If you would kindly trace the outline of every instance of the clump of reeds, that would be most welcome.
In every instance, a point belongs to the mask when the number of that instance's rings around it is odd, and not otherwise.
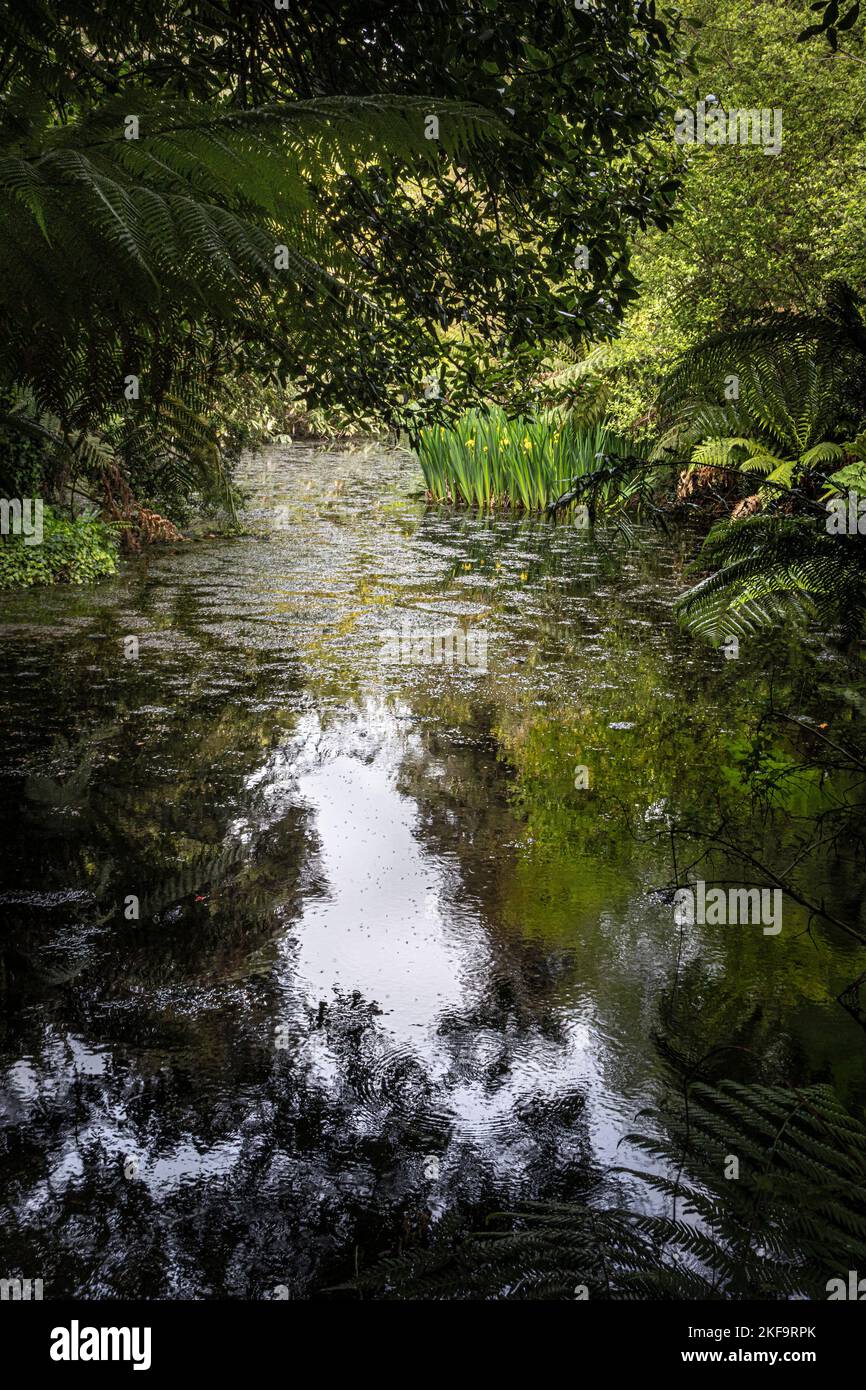
[[[508,419],[501,409],[468,413],[452,424],[428,426],[419,433],[418,454],[430,499],[483,508],[506,507],[533,512],[543,510],[567,490],[574,479],[598,467],[601,457],[614,453],[632,454],[635,446],[603,424],[587,425],[572,421],[567,414],[555,413]]]

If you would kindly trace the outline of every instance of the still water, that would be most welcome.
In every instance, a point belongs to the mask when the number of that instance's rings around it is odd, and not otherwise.
[[[120,576],[89,590],[38,590],[2,598],[3,875],[0,950],[0,1273],[43,1278],[46,1296],[312,1297],[384,1254],[414,1243],[447,1212],[474,1228],[487,1212],[537,1198],[649,1201],[639,1184],[609,1170],[638,1159],[626,1138],[662,1075],[656,1035],[674,1026],[694,1054],[734,1038],[754,1077],[830,1081],[847,1101],[866,1095],[864,1033],[834,997],[866,964],[859,946],[786,901],[783,931],[674,924],[671,887],[695,859],[669,829],[741,815],[743,835],[771,862],[797,852],[798,807],[759,822],[737,774],[757,716],[770,696],[805,719],[832,718],[846,673],[821,645],[754,643],[736,662],[680,633],[671,612],[695,539],[587,534],[570,525],[427,509],[410,456],[374,448],[333,451],[297,444],[245,462],[249,536],[155,548],[124,562]],[[809,891],[854,923],[861,919],[862,871],[809,859]],[[744,881],[715,856],[690,875]]]

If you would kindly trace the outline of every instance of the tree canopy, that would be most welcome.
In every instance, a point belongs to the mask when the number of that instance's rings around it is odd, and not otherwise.
[[[695,46],[696,75],[687,77],[681,97],[685,106],[712,96],[723,109],[777,108],[782,112],[782,142],[780,154],[769,158],[757,147],[696,145],[686,146],[676,224],[660,233],[650,230],[637,238],[632,268],[642,290],[625,315],[621,338],[609,356],[609,371],[614,383],[612,406],[621,425],[647,418],[660,377],[681,351],[710,333],[736,329],[757,315],[786,308],[812,313],[821,306],[830,282],[842,278],[860,292],[866,287],[866,225],[862,213],[866,191],[866,52],[862,23],[840,34],[836,52],[818,34],[798,44],[797,36],[815,15],[808,0],[725,0],[722,4],[696,0],[682,29]]]
[[[156,475],[168,457],[207,466],[220,381],[245,370],[297,383],[311,403],[338,404],[406,425],[444,400],[471,400],[481,392],[514,392],[542,351],[576,346],[610,331],[635,290],[628,250],[637,229],[668,226],[677,185],[663,134],[669,77],[681,62],[677,16],[657,10],[654,0],[580,8],[554,0],[531,7],[493,0],[471,5],[263,5],[257,0],[195,1],[182,7],[156,0],[125,10],[92,0],[31,0],[0,19],[0,308],[9,331],[0,358],[0,389],[29,391],[35,413],[52,416],[73,470],[101,470],[106,448],[118,466],[118,488],[134,454]]]

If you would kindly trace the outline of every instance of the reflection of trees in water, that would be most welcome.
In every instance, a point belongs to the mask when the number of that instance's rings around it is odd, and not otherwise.
[[[513,1190],[531,1196],[545,1187],[566,1130],[571,1147],[566,1186],[586,1185],[587,1149],[579,1096],[553,1104],[533,1095],[509,1122],[510,1167],[502,1168],[503,1134],[457,1132],[448,1096],[475,1068],[472,1041],[482,1034],[488,1049],[486,1092],[493,1095],[510,1066],[509,1050],[541,1027],[529,980],[539,998],[546,965],[499,948],[497,976],[466,1016],[450,1013],[438,1043],[437,1066],[394,1044],[380,1028],[377,1007],[356,995],[339,998],[318,1013],[292,990],[290,926],[301,895],[316,891],[315,841],[303,806],[282,803],[275,812],[248,783],[272,743],[274,718],[256,712],[256,699],[270,690],[265,680],[234,705],[212,691],[191,703],[181,717],[136,726],[137,715],[75,729],[53,747],[53,772],[19,782],[7,823],[44,891],[12,904],[12,930],[4,939],[6,1014],[4,1052],[9,1059],[30,1058],[8,1089],[3,1168],[10,1215],[4,1238],[9,1266],[39,1270],[49,1292],[135,1296],[174,1293],[258,1296],[284,1282],[296,1293],[351,1273],[356,1243],[372,1256],[425,1238],[432,1214],[458,1204],[469,1220],[502,1203]],[[501,769],[490,759],[475,813],[479,830],[495,802]],[[141,895],[141,920],[123,918],[122,899],[133,890]],[[80,701],[82,684],[67,675],[63,699]],[[432,1155],[441,1161],[438,1179],[425,1179],[423,1162]],[[134,709],[143,697],[134,672],[126,696]],[[286,1019],[289,1045],[277,1049],[273,1029]],[[478,758],[463,766],[467,782],[477,787]]]
[[[724,723],[718,719],[717,692],[694,662],[670,669],[650,645],[635,653],[632,635],[615,623],[610,633],[610,671],[631,701],[623,712],[635,721],[635,732],[609,731],[605,709],[533,708],[531,698],[491,711],[488,689],[475,702],[463,692],[439,707],[450,734],[437,734],[424,697],[414,700],[425,719],[424,755],[404,760],[402,783],[419,804],[419,833],[437,856],[450,855],[460,866],[454,880],[474,903],[495,950],[495,970],[507,978],[511,1000],[530,1000],[530,1011],[539,1018],[555,992],[532,998],[526,938],[532,939],[545,970],[560,968],[566,983],[579,967],[582,987],[590,989],[603,1034],[632,1032],[636,1056],[644,1062],[658,990],[679,972],[675,997],[683,1018],[706,1050],[723,1044],[760,1063],[761,1076],[795,1085],[828,1079],[848,1103],[863,1096],[862,1036],[835,1004],[837,994],[862,968],[861,952],[792,898],[785,901],[785,935],[769,942],[757,928],[704,929],[681,945],[673,925],[664,930],[666,895],[676,869],[714,882],[767,882],[760,861],[784,873],[806,898],[845,916],[863,879],[861,779],[852,791],[848,757],[804,759],[802,747],[792,746],[773,711],[793,707],[821,712],[834,730],[848,723],[839,690],[822,690],[810,658],[779,648],[772,682],[761,670],[744,670],[731,688]],[[597,778],[591,795],[575,792],[569,781],[576,749],[595,749]],[[652,974],[634,968],[636,947],[645,947]],[[730,846],[724,851],[713,841],[712,826],[723,825]],[[645,935],[628,929],[631,916],[648,919]],[[837,836],[815,832],[822,814]],[[642,813],[655,801],[658,812],[647,820]],[[632,969],[634,988],[622,989]],[[694,825],[687,841],[679,828]],[[580,948],[577,967],[569,945]]]
[[[430,1103],[442,1088],[417,1057],[404,1055],[388,1070],[389,1043],[378,1031],[377,1008],[352,995],[338,998],[321,1017],[296,1018],[290,1049],[275,1051],[267,1030],[268,1009],[251,1010],[249,998],[178,1023],[171,1053],[161,1035],[152,1055],[141,1038],[100,1054],[98,1074],[86,1074],[49,1034],[34,1052],[35,1097],[6,1123],[5,1187],[10,1217],[4,1239],[9,1267],[38,1270],[51,1294],[147,1296],[174,1294],[260,1297],[284,1282],[295,1295],[352,1273],[356,1244],[364,1261],[424,1239],[432,1210],[458,1201],[468,1220],[500,1205],[517,1191],[528,1196],[540,1190],[557,1148],[552,1126],[530,1108],[521,1118],[536,1147],[534,1169],[514,1183],[503,1182],[481,1144],[450,1144],[446,1120],[431,1130]],[[581,1134],[580,1102],[572,1098],[569,1114],[558,1117]],[[442,1155],[437,1180],[424,1178],[425,1157]],[[588,1186],[586,1167],[565,1187],[571,1192]],[[132,1155],[138,1166],[132,1177],[124,1176],[124,1162]],[[475,1022],[454,1020],[463,1031]],[[587,1153],[586,1135],[575,1142]]]
[[[273,690],[273,671],[255,669],[255,654],[216,646],[200,658],[165,656],[155,666],[113,659],[102,664],[98,698],[89,700],[91,650],[79,641],[62,652],[55,679],[20,707],[12,699],[9,720],[33,721],[39,734],[33,747],[24,744],[18,775],[8,778],[2,825],[15,878],[7,878],[5,897],[9,926],[3,937],[1,981],[15,992],[64,983],[98,961],[101,981],[144,974],[155,980],[229,968],[251,952],[250,932],[274,933],[273,908],[289,903],[309,849],[301,812],[242,840],[230,832],[235,818],[257,812],[244,779],[261,764],[262,748],[279,735],[279,712],[262,713]],[[172,709],[170,690],[185,670],[189,687],[199,682],[202,689]],[[137,910],[124,911],[130,894],[139,900]]]
[[[592,1182],[584,1098],[555,1068],[565,1046],[558,1004],[572,974],[576,856],[616,850],[622,863],[667,879],[657,845],[629,839],[633,808],[664,796],[675,809],[715,802],[736,811],[743,789],[731,783],[716,690],[699,664],[671,665],[655,641],[635,651],[634,627],[612,620],[606,636],[606,669],[619,704],[537,709],[532,683],[513,701],[487,683],[444,704],[418,690],[409,699],[424,732],[401,762],[398,787],[417,807],[416,836],[435,863],[449,866],[442,915],[470,912],[490,948],[470,1002],[440,1017],[433,1058],[394,1044],[382,1029],[374,1001],[344,994],[318,1012],[293,990],[290,931],[301,895],[316,891],[316,842],[304,808],[287,801],[274,812],[248,784],[293,719],[273,711],[274,671],[218,643],[193,671],[187,654],[172,656],[160,678],[131,664],[111,672],[88,706],[88,662],[62,664],[36,724],[66,740],[30,750],[30,782],[16,781],[3,818],[8,850],[29,864],[30,899],[8,903],[12,927],[2,940],[6,995],[4,1054],[32,1058],[32,1095],[10,1087],[3,1163],[10,1218],[7,1264],[45,1279],[48,1292],[259,1296],[281,1283],[297,1294],[351,1274],[357,1245],[362,1263],[400,1245],[424,1242],[431,1217],[456,1207],[467,1225],[519,1198],[584,1195]],[[773,1061],[774,1075],[804,1081],[839,1064],[820,1032],[821,972],[775,950],[770,971],[760,938],[724,942],[725,975],[696,959],[683,965],[676,1005],[692,1022],[691,1054],[724,1037]],[[635,1007],[635,1046],[649,1031],[635,975],[634,1005],[611,991],[606,972],[629,981],[618,947],[598,931],[579,965],[603,1013]],[[570,783],[576,743],[597,751],[607,779],[583,799]],[[759,682],[743,675],[730,697],[726,725],[744,725]],[[580,910],[597,918],[612,905],[609,881],[581,884]],[[181,687],[185,674],[196,688],[175,714],[146,708]],[[457,1123],[455,1100],[469,1086],[482,1118],[474,1127]],[[537,641],[554,644],[562,602],[554,600]],[[125,921],[121,904],[130,891],[142,894],[142,920]],[[639,733],[610,732],[609,719],[634,717]],[[273,1028],[285,1019],[289,1045],[276,1049]],[[187,602],[174,615],[193,628],[197,611]],[[424,1178],[424,1159],[439,1158],[439,1178]],[[528,829],[540,852],[517,856]],[[123,1176],[129,1155],[140,1161],[139,1176]]]
[[[434,863],[453,863],[456,869],[442,902],[444,912],[464,913],[469,909],[481,924],[491,949],[491,966],[480,1003],[463,1016],[465,1028],[485,1029],[500,1035],[505,1053],[508,1028],[536,1029],[549,1038],[560,1037],[560,1029],[549,1009],[563,977],[573,970],[573,952],[558,943],[546,943],[514,929],[511,902],[518,859],[515,848],[522,828],[510,801],[508,772],[500,759],[497,742],[484,729],[483,710],[472,724],[474,735],[463,743],[432,728],[424,731],[422,753],[408,751],[401,763],[398,789],[412,798],[417,808],[416,835]]]

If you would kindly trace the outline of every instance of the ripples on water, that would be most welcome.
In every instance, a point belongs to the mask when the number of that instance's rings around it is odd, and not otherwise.
[[[45,1279],[47,1294],[265,1297],[279,1283],[304,1296],[423,1231],[428,1221],[457,1205],[468,1220],[529,1197],[591,1197],[609,1190],[608,1167],[633,1157],[621,1140],[653,1093],[658,1067],[650,1035],[676,960],[726,983],[731,943],[677,939],[671,925],[667,847],[636,849],[603,802],[580,802],[572,766],[585,762],[652,825],[685,789],[683,767],[697,786],[720,731],[736,726],[730,670],[674,628],[670,605],[681,584],[686,542],[624,549],[613,537],[591,539],[567,525],[426,510],[412,459],[398,452],[329,451],[296,445],[245,465],[253,536],[156,549],[126,562],[120,577],[91,591],[14,594],[3,599],[5,787],[2,1077],[5,1265]],[[846,1035],[815,1058],[811,1039],[831,984],[803,994],[801,948],[756,939],[735,948],[748,987],[732,1006],[739,1027],[755,1027],[755,1008],[805,1076],[842,1065]],[[487,670],[381,662],[383,636],[408,619],[416,631],[473,626],[487,635]],[[139,661],[124,660],[123,636],[139,637]],[[140,898],[139,920],[124,915],[128,894]]]

